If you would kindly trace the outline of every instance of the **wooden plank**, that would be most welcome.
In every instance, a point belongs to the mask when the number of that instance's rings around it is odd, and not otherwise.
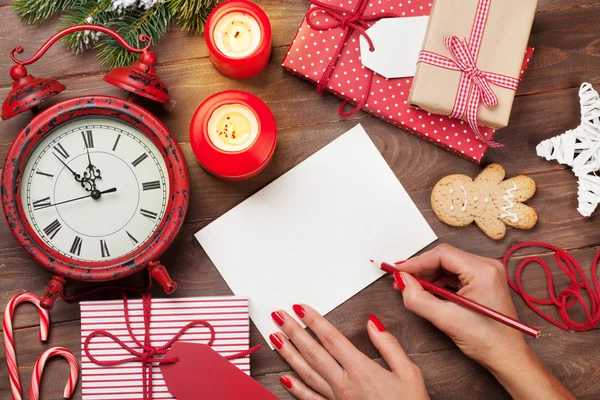
[[[585,79],[597,84],[599,79],[594,69],[600,49],[600,45],[596,38],[596,22],[600,16],[600,4],[589,4],[584,7],[572,7],[567,4],[561,5],[554,0],[540,2],[531,37],[530,44],[536,48],[536,53],[519,94],[537,93],[546,90],[573,87]],[[56,30],[57,20],[52,20],[38,26],[29,26],[21,23],[9,7],[1,7],[0,12],[0,37],[7,38],[0,43],[0,54],[8,54],[11,48],[19,44],[26,48],[25,56],[29,56]],[[31,73],[39,77],[41,70],[47,76],[61,77],[104,73],[107,69],[100,67],[92,51],[76,56],[59,45],[51,49],[47,55],[37,64],[30,68]],[[284,1],[266,0],[258,3],[263,6],[271,19],[274,33],[273,42],[275,47],[287,48],[291,42],[306,10],[306,3],[289,0]],[[202,36],[181,33],[176,26],[171,31],[156,48],[159,65],[180,63],[207,57],[208,53]],[[8,71],[13,62],[7,57],[0,59],[0,71]],[[8,86],[11,82],[8,75],[0,74],[0,87]],[[274,57],[271,63],[279,67],[282,57]],[[190,75],[182,75],[181,79],[187,79]],[[261,77],[251,80],[256,83]],[[23,29],[14,28],[22,25]],[[562,73],[569,70],[569,74]]]
[[[453,344],[430,324],[405,310],[399,295],[391,289],[391,277],[386,277],[379,280],[329,314],[328,318],[363,351],[368,340],[364,327],[370,313],[376,313],[390,331],[399,336],[405,349],[412,353],[431,351],[452,348]],[[200,295],[215,296],[232,294],[212,262],[191,235],[207,223],[201,221],[186,224],[178,238],[162,259],[172,276],[180,286],[173,296],[182,297]],[[10,251],[4,250],[0,251],[2,278],[0,285],[3,289],[2,299],[5,304],[16,293],[26,291],[42,294],[44,286],[51,276],[19,248],[13,247]],[[542,328],[543,335],[555,335],[563,332],[535,314],[514,292],[513,298],[521,319],[525,322]],[[540,268],[530,268],[525,271],[523,280],[529,293],[540,298],[548,298],[546,280]],[[54,325],[66,321],[77,321],[79,317],[78,305],[58,301],[51,315]],[[33,308],[25,306],[19,310],[15,328],[36,326],[38,317]],[[589,278],[592,262],[597,249],[571,251]],[[262,352],[255,357],[256,367],[268,371],[279,364],[271,352]],[[557,292],[567,287],[569,283],[567,277],[559,273],[558,267],[553,263],[551,254],[543,257],[550,264],[555,276],[555,285]],[[91,286],[69,282],[68,293],[78,292]],[[265,343],[253,325],[251,337],[252,343]],[[460,237],[444,241],[462,247],[467,247]],[[573,308],[573,317],[582,320],[583,316],[581,308]],[[144,274],[138,274],[132,281],[132,285],[140,286]],[[543,307],[552,317],[559,318],[556,310],[550,307]],[[153,292],[154,296],[165,297],[160,288],[155,286]],[[474,241],[481,249],[485,248],[486,242],[480,238]],[[471,248],[477,254],[486,254],[478,249]],[[511,263],[511,275],[516,265]],[[518,240],[510,240],[505,243],[512,243]]]
[[[579,122],[579,102],[576,88],[548,93],[517,97],[509,127],[498,131],[497,140],[506,144],[506,148],[489,150],[486,162],[498,162],[506,165],[510,173],[531,173],[561,168],[536,156],[535,147],[540,141],[577,126]],[[272,63],[261,76],[261,84],[251,81],[242,81],[236,84],[236,88],[252,92],[266,101],[275,114],[280,130],[295,127],[309,131],[293,135],[294,145],[309,142],[305,135],[310,134],[310,143],[324,136],[331,138],[336,137],[325,131],[334,131],[340,134],[345,126],[314,127],[341,120],[336,110],[340,100],[329,94],[321,96],[316,93],[314,86],[285,72],[277,65]],[[189,123],[197,106],[207,97],[218,91],[232,87],[231,81],[215,72],[207,59],[162,67],[161,75],[169,87],[173,102],[169,111],[149,101],[140,102],[164,122],[179,142],[189,142]],[[437,168],[438,162],[449,162],[457,157],[421,140],[416,140],[392,126],[377,120],[373,125],[392,153],[401,156],[407,166],[419,167],[415,179],[427,186],[432,186],[446,171]],[[103,94],[123,97],[125,92],[102,81],[100,75],[80,78],[70,78],[62,81],[68,87],[54,102],[67,98],[93,94]],[[30,114],[24,113],[0,124],[5,133],[0,143],[0,158],[4,159],[10,144],[17,133],[31,118]],[[451,163],[459,168],[458,172],[473,172],[477,169],[468,162],[456,161]],[[273,55],[280,60],[286,51],[281,49]],[[365,118],[368,114],[358,113],[351,120]],[[5,97],[9,89],[0,89],[0,97]],[[436,157],[430,162],[425,162],[428,157]],[[326,143],[325,139],[319,143]]]
[[[48,21],[39,25],[29,25],[21,23],[10,7],[0,7],[0,35],[3,39],[0,43],[0,55],[4,55],[0,61],[0,86],[7,86],[11,81],[7,72],[12,65],[12,61],[6,57],[14,46],[19,45],[24,46],[25,52],[20,58],[30,57],[41,45],[50,36],[58,29],[59,23],[57,18]],[[81,55],[76,55],[67,50],[62,45],[57,44],[47,53],[41,61],[30,68],[30,72],[37,76],[43,75],[57,77],[95,73],[108,70],[95,61],[95,51],[89,51]],[[292,0],[261,0],[256,2],[263,7],[269,18],[273,27],[273,47],[289,46],[307,9],[306,3]],[[181,32],[177,26],[173,25],[168,33],[159,44],[153,47],[160,64],[176,63],[185,60],[209,57],[203,36]]]
[[[464,356],[456,348],[439,351],[408,353],[412,360],[422,369],[430,396],[434,399],[508,399],[507,395],[491,375],[478,365]],[[600,333],[596,330],[589,332],[546,336],[529,343],[533,349],[557,376],[571,390],[578,399],[595,399],[600,389],[600,384],[594,377],[599,373],[600,352],[590,350],[585,344],[597,342]],[[22,384],[27,392],[29,387],[29,378],[36,359],[42,351],[50,346],[64,346],[70,349],[79,357],[80,353],[79,321],[74,321],[69,323],[55,324],[48,345],[41,345],[38,341],[36,328],[21,329],[16,334],[16,344]],[[276,352],[264,349],[252,357],[253,376],[281,399],[292,399],[279,384],[278,377],[283,373],[289,371],[288,365],[282,362],[274,366],[272,362],[268,372],[261,371],[258,355],[268,353],[278,358]],[[67,373],[66,362],[57,359],[49,362],[42,379],[42,391],[48,398],[58,398],[63,388],[63,383]],[[368,355],[379,363],[385,365],[367,339],[362,343]],[[0,391],[7,394],[9,390],[5,367],[0,372]],[[74,398],[81,398],[81,388],[79,383]],[[4,365],[5,357],[3,353],[0,357],[0,363]],[[400,330],[410,329],[410,325],[403,325]]]
[[[536,49],[529,68],[519,89],[519,94],[528,94],[579,86],[582,81],[589,81],[594,84],[598,83],[597,65],[600,52],[600,42],[596,33],[597,20],[600,16],[600,5],[596,1],[595,5],[565,9],[560,8],[537,14],[532,29],[529,45]]]
[[[362,122],[389,164],[441,239],[464,248],[497,258],[506,250],[506,243],[533,239],[550,241],[557,245],[568,248],[594,246],[597,242],[595,224],[598,216],[586,219],[577,214],[576,181],[570,170],[559,169],[533,174],[539,186],[537,195],[528,202],[540,215],[538,226],[531,231],[509,230],[506,240],[496,242],[489,240],[474,226],[459,229],[449,227],[439,222],[432,213],[429,198],[432,186],[438,179],[450,173],[464,173],[475,178],[481,168],[466,162],[459,161],[457,157],[410,135],[386,131],[394,128],[370,117]],[[239,184],[232,184],[217,179],[207,174],[196,161],[188,143],[181,143],[190,169],[192,187],[191,204],[187,221],[207,224],[306,158],[354,125],[353,121],[344,121],[339,123],[322,126],[317,129],[309,127],[282,129],[277,151],[272,162],[264,172],[256,178]],[[0,244],[0,248],[13,249],[14,243],[3,226],[7,240]],[[509,167],[509,176],[524,172]],[[451,170],[439,168],[439,165],[454,165]],[[521,162],[518,157],[511,165],[508,161],[504,164],[509,166]],[[532,163],[536,162],[537,157],[531,157]]]

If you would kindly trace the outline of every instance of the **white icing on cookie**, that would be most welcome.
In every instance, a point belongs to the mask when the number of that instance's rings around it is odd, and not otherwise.
[[[513,188],[507,189],[505,197],[503,196],[504,201],[509,204],[501,208],[504,213],[500,215],[500,218],[511,217],[514,224],[519,221],[518,215],[510,210],[514,209],[515,204],[512,200],[517,197],[512,193],[518,189],[518,188],[515,182],[513,180]]]
[[[450,211],[454,211],[455,207],[453,205],[451,206],[450,207]]]
[[[473,199],[474,202],[477,202],[478,201],[478,197],[476,196],[474,196]]]
[[[485,198],[484,201],[485,203],[489,203],[489,198]]]
[[[464,198],[464,204],[462,208],[461,206],[461,211],[464,212],[466,211],[468,203],[468,197],[465,189],[464,186],[460,185],[462,192],[463,190]]]
[[[453,188],[450,188],[449,191],[450,194],[453,194],[454,192]]]

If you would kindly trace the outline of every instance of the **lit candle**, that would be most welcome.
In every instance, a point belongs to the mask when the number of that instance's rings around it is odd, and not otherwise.
[[[258,135],[258,121],[256,115],[248,108],[240,104],[228,104],[220,107],[214,111],[208,122],[208,132],[209,138],[214,145],[221,150],[230,152],[241,151],[249,147],[254,141]]]
[[[190,141],[194,152],[200,164],[210,173],[223,179],[237,181],[251,178],[261,172],[268,164],[274,153],[277,137],[276,123],[273,114],[265,103],[257,97],[249,93],[236,90],[231,90],[218,93],[208,98],[199,106],[194,115],[190,127]]]
[[[210,59],[216,69],[224,75],[236,79],[244,79],[256,75],[265,68],[269,61],[272,48],[272,39],[271,26],[267,16],[262,9],[255,4],[245,0],[229,0],[215,8],[208,18],[205,28],[205,35],[207,46],[210,52]]]

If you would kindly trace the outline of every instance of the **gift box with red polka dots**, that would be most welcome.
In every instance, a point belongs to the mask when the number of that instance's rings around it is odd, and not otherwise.
[[[362,29],[375,23],[377,16],[393,14],[400,17],[429,15],[431,8],[431,0],[318,0],[309,9],[283,62],[283,68],[317,85],[327,73],[330,63],[333,69],[324,89],[352,104],[358,105],[366,98],[363,110],[406,131],[416,135],[473,162],[480,163],[488,146],[477,138],[475,134],[466,122],[445,116],[435,115],[408,105],[408,95],[414,78],[387,79],[377,73],[373,73],[361,64],[359,37]],[[486,139],[491,140],[496,132],[492,128],[480,127],[480,131]],[[367,3],[360,19],[352,19],[354,8],[364,6],[363,2]],[[526,68],[533,53],[533,48],[528,48],[524,61],[523,72]],[[331,62],[340,49],[336,63]],[[312,27],[308,24],[307,18],[311,18]]]

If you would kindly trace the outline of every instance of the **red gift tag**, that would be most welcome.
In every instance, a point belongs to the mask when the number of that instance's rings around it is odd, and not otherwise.
[[[165,358],[179,358],[179,362],[172,364],[162,364],[160,368],[170,393],[179,400],[198,400],[200,392],[206,398],[224,400],[267,400],[272,399],[277,400],[277,397],[208,346],[203,344],[176,342],[165,356]]]

